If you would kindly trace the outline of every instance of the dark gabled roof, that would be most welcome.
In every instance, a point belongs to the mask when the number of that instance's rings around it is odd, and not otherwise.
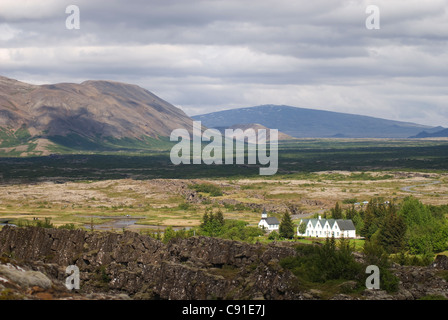
[[[326,222],[328,222],[330,227],[330,228],[334,228],[333,227],[336,221],[335,219],[326,219]],[[324,224],[325,226],[325,223]]]
[[[266,221],[268,225],[274,225],[279,224],[279,222],[277,218],[275,217],[269,217],[264,219],[266,220]]]
[[[353,220],[348,220],[338,219],[336,221],[338,225],[341,230],[354,230],[356,229],[352,221]]]

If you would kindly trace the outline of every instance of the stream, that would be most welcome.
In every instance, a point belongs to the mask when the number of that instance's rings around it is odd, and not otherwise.
[[[136,224],[138,220],[147,218],[145,217],[126,216],[82,216],[88,218],[104,219],[108,219],[109,221],[99,224],[94,224],[94,230],[98,230],[109,231],[115,230],[126,229]],[[140,228],[145,229],[152,229],[156,231],[160,230],[162,233],[166,226],[154,225],[141,225]],[[191,227],[180,227],[178,226],[173,228],[175,231],[183,229],[187,230]],[[89,230],[91,229],[91,224],[84,224],[84,227]]]
[[[119,216],[84,216],[82,217],[93,218],[107,219],[111,221],[109,221],[99,224],[94,224],[94,229],[99,230],[106,230],[121,229],[126,228],[133,225],[140,219],[144,219],[144,217]],[[83,226],[88,229],[92,228],[90,223]]]
[[[432,185],[439,184],[442,182],[440,181],[433,181],[435,182],[421,184],[403,187],[400,189],[403,191],[413,193],[428,195],[435,195],[444,196],[448,196],[448,194],[438,194],[429,192],[425,192],[414,190],[413,189],[417,187],[427,186]]]

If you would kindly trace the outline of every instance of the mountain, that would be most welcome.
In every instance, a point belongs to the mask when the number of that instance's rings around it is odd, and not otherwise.
[[[79,84],[69,83],[64,83],[45,85],[33,85],[0,76],[0,148],[10,147],[17,143],[47,141],[47,145],[54,144],[68,148],[93,149],[105,149],[118,147],[156,143],[163,137],[169,137],[172,130],[179,128],[191,128],[192,120],[181,110],[139,86],[111,81],[86,81]]]
[[[448,129],[447,129],[440,127],[436,127],[442,130],[433,131],[435,130],[429,130],[423,131],[416,135],[409,138],[431,138],[448,137]]]
[[[412,123],[389,120],[359,115],[294,107],[281,105],[264,105],[254,107],[235,109],[216,112],[191,117],[197,121],[201,121],[203,125],[210,128],[221,127],[230,127],[236,124],[253,123],[258,123],[269,128],[276,129],[286,134],[296,138],[407,138],[422,131],[431,129],[431,127]]]

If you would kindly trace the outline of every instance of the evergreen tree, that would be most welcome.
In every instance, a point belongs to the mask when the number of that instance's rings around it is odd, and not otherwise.
[[[429,251],[432,252],[439,252],[447,249],[448,229],[448,225],[445,218],[441,219],[433,215],[429,207],[420,202],[419,200],[413,197],[407,197],[403,202],[399,213],[405,221],[407,226],[407,234],[408,245],[411,253],[418,254],[422,254]]]
[[[363,230],[364,226],[364,222],[363,220],[360,212],[357,212],[351,219],[355,226],[356,230],[356,234],[361,234],[361,230]]]
[[[331,214],[333,219],[342,219],[343,217],[342,209],[338,202],[336,202],[335,207],[331,209]]]
[[[203,216],[203,220],[200,227],[202,228],[206,226],[208,224],[209,220],[209,216],[207,212],[207,209]]]
[[[366,238],[366,239],[370,239],[374,233],[378,230],[378,224],[377,217],[375,211],[375,205],[371,200],[368,205],[365,212],[364,213],[364,223],[360,233],[362,234],[360,235]]]
[[[290,214],[287,212],[285,212],[282,218],[282,220],[279,227],[279,233],[281,237],[285,238],[290,239],[294,237],[294,225],[291,218]]]
[[[221,211],[219,211],[215,214],[214,215],[212,211],[209,215],[206,211],[203,216],[203,221],[200,226],[200,229],[203,233],[205,235],[215,237],[213,236],[218,236],[221,234],[223,227],[225,223],[223,215]]]
[[[304,222],[302,222],[299,226],[298,230],[300,234],[305,234],[307,226],[308,225]]]
[[[224,226],[224,217],[222,211],[219,209],[216,214],[215,216],[215,220],[216,219],[218,224],[222,226],[223,224]]]
[[[389,253],[396,253],[404,249],[405,243],[406,229],[407,229],[405,221],[402,216],[400,216],[394,211],[396,210],[391,210],[388,215],[385,219],[383,224],[379,232],[378,237],[378,241],[381,246]]]
[[[353,220],[354,217],[358,214],[357,210],[356,210],[354,205],[352,203],[352,206],[348,209],[346,211],[346,218],[352,220]]]

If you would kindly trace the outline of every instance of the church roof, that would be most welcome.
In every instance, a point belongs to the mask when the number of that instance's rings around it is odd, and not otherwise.
[[[278,225],[279,223],[278,219],[275,217],[266,217],[268,218],[263,218],[260,220],[265,220],[268,225]]]

